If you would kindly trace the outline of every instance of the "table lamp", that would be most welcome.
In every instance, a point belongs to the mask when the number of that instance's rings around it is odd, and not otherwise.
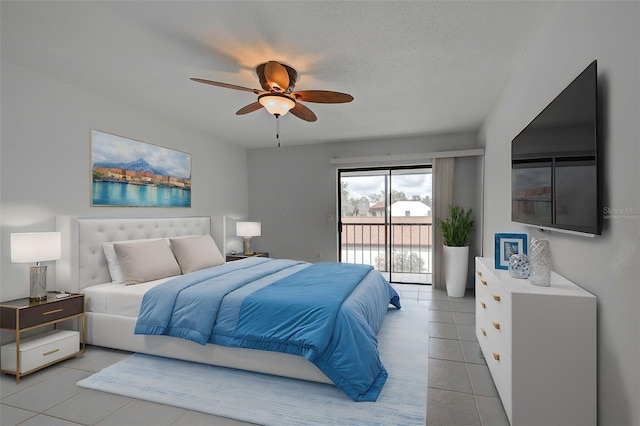
[[[251,247],[251,238],[257,236],[261,235],[261,222],[236,222],[236,232],[237,236],[243,237],[243,251],[244,255],[253,255],[254,253]]]
[[[30,267],[30,302],[42,301],[47,299],[46,281],[47,265],[40,265],[40,262],[56,260],[61,258],[61,232],[38,232],[36,233],[11,233],[11,263],[31,263],[36,262],[35,266]]]

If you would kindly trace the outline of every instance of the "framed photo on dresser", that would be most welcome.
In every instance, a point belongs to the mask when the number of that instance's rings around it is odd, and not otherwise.
[[[510,257],[515,254],[528,254],[527,238],[527,234],[511,233],[497,233],[495,236],[495,269],[508,269],[509,261]]]

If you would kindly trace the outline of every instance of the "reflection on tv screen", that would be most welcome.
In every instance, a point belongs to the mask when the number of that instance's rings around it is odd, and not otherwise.
[[[552,223],[552,211],[551,168],[550,163],[538,163],[531,166],[523,164],[517,166],[512,169],[512,218],[518,221],[540,225]]]
[[[589,227],[595,227],[597,218],[593,213],[597,208],[597,199],[593,197],[591,192],[586,192],[580,189],[586,187],[590,187],[595,189],[597,184],[596,171],[595,167],[587,162],[559,162],[555,170],[556,176],[555,182],[556,218],[557,225],[569,225]]]

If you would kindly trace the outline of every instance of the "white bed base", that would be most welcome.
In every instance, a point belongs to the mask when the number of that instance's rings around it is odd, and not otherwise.
[[[211,233],[216,243],[224,239],[224,218],[220,218],[216,228],[217,232],[211,232],[211,217],[155,218],[122,219],[106,218],[80,218],[72,216],[59,216],[57,220],[57,230],[62,232],[63,248],[62,259],[56,262],[56,274],[58,290],[78,292],[89,286],[109,282],[110,278],[102,246],[103,242],[137,239],[170,237]],[[133,333],[137,318],[91,312],[86,313],[86,343],[93,345],[209,364],[324,383],[333,383],[317,367],[303,357],[288,354],[258,350],[226,347],[213,344],[200,345],[194,342],[173,337],[137,335]],[[224,250],[224,242],[220,248]]]

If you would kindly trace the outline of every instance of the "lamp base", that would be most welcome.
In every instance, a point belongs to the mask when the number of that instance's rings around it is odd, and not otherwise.
[[[246,237],[244,238],[243,239],[243,254],[247,256],[250,256],[255,254],[256,253],[252,250],[251,243],[251,239],[250,237]]]
[[[41,265],[30,267],[30,291],[29,302],[37,302],[42,301],[47,299],[46,280],[47,266]]]

